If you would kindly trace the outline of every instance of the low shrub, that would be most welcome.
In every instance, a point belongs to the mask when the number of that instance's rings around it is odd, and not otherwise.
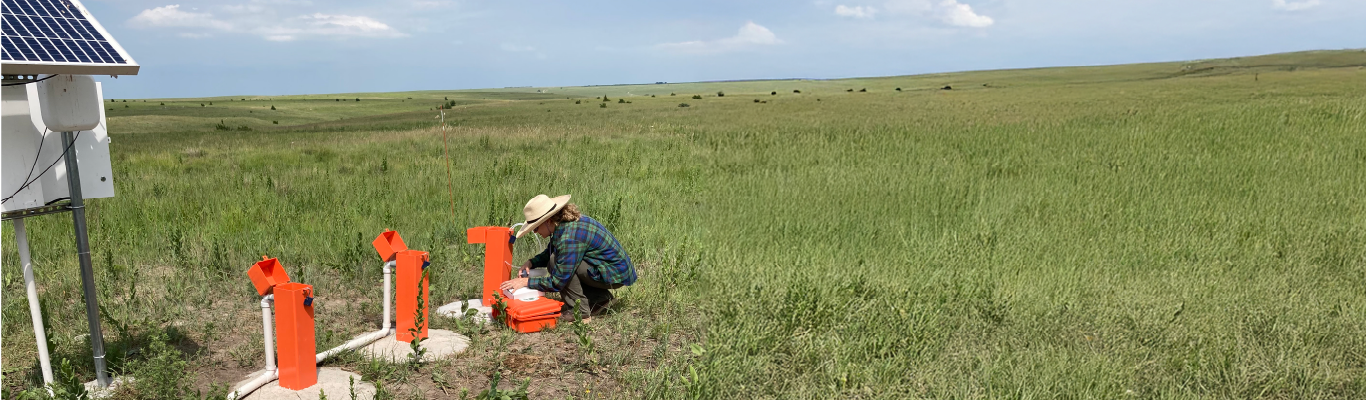
[[[694,95],[693,94],[692,99],[702,99],[702,96],[698,95]]]
[[[680,103],[678,106],[678,107],[682,108],[686,108],[691,106],[687,103]]]

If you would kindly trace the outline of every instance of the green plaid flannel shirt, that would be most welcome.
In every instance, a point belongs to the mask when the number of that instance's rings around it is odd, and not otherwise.
[[[597,221],[583,214],[577,221],[560,223],[552,234],[547,248],[531,260],[532,268],[549,267],[549,276],[528,279],[528,287],[545,292],[559,292],[572,277],[581,260],[589,264],[588,273],[593,280],[607,284],[631,285],[636,281],[637,277],[633,264],[621,245],[607,229]],[[553,265],[548,265],[552,254],[555,258]]]

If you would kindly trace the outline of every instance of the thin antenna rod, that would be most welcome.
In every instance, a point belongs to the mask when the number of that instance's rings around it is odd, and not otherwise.
[[[451,206],[452,222],[454,223],[456,218],[455,207],[455,202],[453,194],[453,182],[449,152],[446,124],[444,121],[444,114],[445,106],[444,104],[439,108],[440,112],[441,124],[443,136],[443,149],[447,168],[448,182],[448,192],[450,199]]]

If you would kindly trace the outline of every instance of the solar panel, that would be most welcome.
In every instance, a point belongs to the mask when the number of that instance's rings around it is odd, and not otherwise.
[[[4,75],[38,74],[133,75],[137,74],[139,67],[77,0],[3,0],[0,4],[0,14],[3,18],[2,52],[0,58]]]

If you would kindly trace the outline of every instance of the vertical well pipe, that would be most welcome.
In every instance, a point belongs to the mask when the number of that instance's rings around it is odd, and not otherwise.
[[[274,294],[263,296],[260,303],[263,319],[263,340],[266,365],[266,371],[270,372],[276,370],[274,335],[274,330],[272,324],[272,317],[271,306]]]
[[[98,387],[108,387],[110,382],[105,363],[105,353],[99,314],[98,300],[94,278],[87,233],[87,227],[77,160],[73,132],[62,132],[63,147],[67,149],[64,155],[67,181],[69,189],[70,202],[76,239],[77,253],[81,271],[82,284],[84,291],[89,329],[97,383]]]
[[[54,380],[47,345],[45,328],[43,322],[39,299],[37,294],[35,278],[28,244],[24,219],[20,218],[13,220],[16,237],[16,244],[20,257],[29,305],[37,346],[37,350],[44,384],[52,384]]]

